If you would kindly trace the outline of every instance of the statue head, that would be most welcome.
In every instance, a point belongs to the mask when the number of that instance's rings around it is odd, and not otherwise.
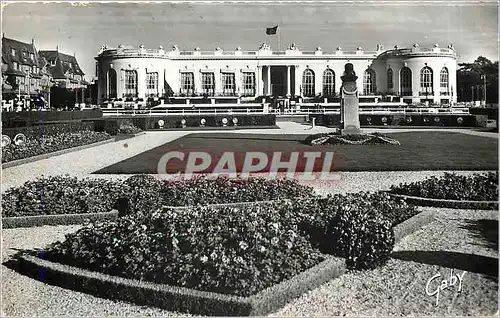
[[[346,64],[345,65],[345,70],[343,76],[341,76],[342,81],[345,82],[355,82],[357,79],[357,77],[354,71],[354,67],[352,63],[348,63]]]
[[[347,63],[346,65],[345,63],[345,68],[344,75],[349,75],[347,76],[351,75],[355,76],[354,67],[353,69],[353,64],[351,63]]]

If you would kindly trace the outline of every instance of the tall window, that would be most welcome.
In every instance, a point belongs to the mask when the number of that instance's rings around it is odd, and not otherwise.
[[[14,58],[16,54],[16,49],[12,48],[11,49],[11,54]]]
[[[14,70],[19,70],[19,66],[17,62],[13,62],[13,66]]]
[[[411,96],[412,94],[412,73],[410,68],[406,67],[405,67],[401,69],[400,74],[400,90],[401,90],[400,94],[403,96]]]
[[[206,95],[212,96],[214,95],[215,87],[215,78],[213,73],[202,73],[202,90],[203,94],[208,94]]]
[[[392,90],[393,88],[393,71],[390,67],[387,71],[387,86],[388,90]]]
[[[156,72],[148,72],[150,73],[146,73],[146,94],[149,96],[157,96],[158,94],[158,73]]]
[[[126,70],[125,73],[125,93],[127,97],[137,97],[137,91],[138,87],[137,82],[137,72],[132,70]]]
[[[330,69],[326,69],[323,74],[323,95],[328,96],[334,96],[335,94],[335,73]]]
[[[186,94],[184,95],[191,96],[194,92],[194,74],[189,72],[185,72],[187,73],[181,73],[181,94]]]
[[[234,96],[236,92],[235,91],[235,74],[233,73],[222,73],[222,92],[224,96]]]
[[[243,87],[242,95],[245,96],[254,96],[255,94],[255,73],[251,72],[244,72],[242,75],[242,89]]]
[[[441,95],[448,95],[449,93],[449,73],[446,67],[445,67],[441,70],[440,75],[440,89]]]
[[[33,62],[34,60],[34,53],[30,53],[30,58]]]
[[[309,69],[307,69],[303,72],[302,85],[302,90],[303,96],[308,97],[313,97],[315,94],[315,75],[313,71]]]
[[[433,95],[433,74],[432,69],[426,66],[421,70],[420,75],[420,93],[423,95]]]
[[[366,95],[374,94],[375,92],[375,73],[372,69],[368,69],[364,72],[363,81],[363,94]]]

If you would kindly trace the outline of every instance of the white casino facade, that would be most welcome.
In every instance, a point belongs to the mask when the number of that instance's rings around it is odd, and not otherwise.
[[[377,45],[377,51],[368,52],[359,47],[356,51],[348,52],[339,48],[334,52],[325,52],[319,47],[314,51],[301,51],[294,43],[284,51],[272,51],[268,45],[262,44],[257,51],[244,51],[239,48],[233,51],[224,51],[218,47],[215,51],[201,51],[198,47],[192,51],[181,51],[175,46],[169,51],[160,46],[158,49],[147,49],[142,45],[138,48],[125,47],[121,45],[112,49],[103,46],[97,57],[98,94],[99,104],[104,101],[171,96],[187,99],[212,97],[212,101],[217,103],[225,99],[237,99],[238,103],[253,100],[260,96],[279,96],[283,97],[298,96],[305,102],[310,98],[320,95],[326,98],[338,96],[345,64],[352,63],[358,79],[357,84],[360,96],[375,97],[374,101],[383,96],[394,96],[407,103],[418,103],[427,101],[436,104],[445,104],[456,103],[456,81],[457,55],[452,45],[441,49],[437,44],[432,48],[421,48],[417,43],[410,48],[396,48],[389,50],[384,50],[382,45]]]

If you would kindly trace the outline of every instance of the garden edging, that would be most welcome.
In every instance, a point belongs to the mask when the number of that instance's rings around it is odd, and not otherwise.
[[[236,296],[196,290],[186,288],[129,279],[86,270],[45,260],[26,253],[18,255],[17,259],[18,269],[36,279],[62,287],[103,297],[132,302],[141,305],[149,305],[173,311],[189,312],[191,314],[196,314],[226,316],[255,316],[267,314],[279,309],[292,299],[341,275],[345,272],[345,260],[325,255],[326,259],[317,265],[287,280],[266,289],[254,295],[247,297]]]
[[[2,164],[2,169],[8,168],[28,163],[34,162],[39,160],[46,159],[56,156],[89,148],[101,145],[116,141],[113,137],[109,139],[89,144],[69,148],[56,151],[26,158],[21,159],[7,162]]]
[[[117,211],[109,211],[111,212],[89,213],[67,214],[41,215],[10,217],[2,217],[2,228],[4,229],[26,227],[32,227],[48,225],[69,225],[82,224],[86,219],[92,222],[97,221],[116,220],[118,213]]]
[[[461,200],[442,199],[428,198],[412,196],[397,194],[389,192],[386,192],[388,195],[405,200],[407,203],[420,206],[425,206],[438,207],[460,209],[474,209],[493,210],[498,209],[498,201],[483,201]]]
[[[393,227],[395,239],[395,245],[399,242],[405,237],[413,233],[421,228],[426,225],[434,221],[436,217],[436,211],[424,211],[419,213],[397,225]]]

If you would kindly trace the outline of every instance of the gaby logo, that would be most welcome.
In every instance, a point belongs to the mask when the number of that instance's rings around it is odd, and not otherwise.
[[[171,151],[162,156],[158,163],[158,174],[168,179],[177,178],[189,179],[195,174],[204,174],[208,177],[216,177],[220,175],[225,175],[234,178],[247,178],[254,174],[268,173],[268,177],[277,178],[279,174],[285,173],[286,177],[291,179],[306,180],[340,180],[340,175],[333,171],[334,152],[292,152],[288,153],[280,152],[247,152],[243,153],[227,152],[220,154],[212,154],[205,152],[193,152]]]
[[[454,274],[453,269],[451,269],[449,279],[443,278],[441,274],[438,273],[429,279],[426,285],[426,291],[427,295],[436,297],[436,307],[439,303],[439,299],[441,291],[445,290],[454,286],[458,284],[458,294],[462,291],[463,278],[466,272],[465,270],[461,275],[457,274]]]

